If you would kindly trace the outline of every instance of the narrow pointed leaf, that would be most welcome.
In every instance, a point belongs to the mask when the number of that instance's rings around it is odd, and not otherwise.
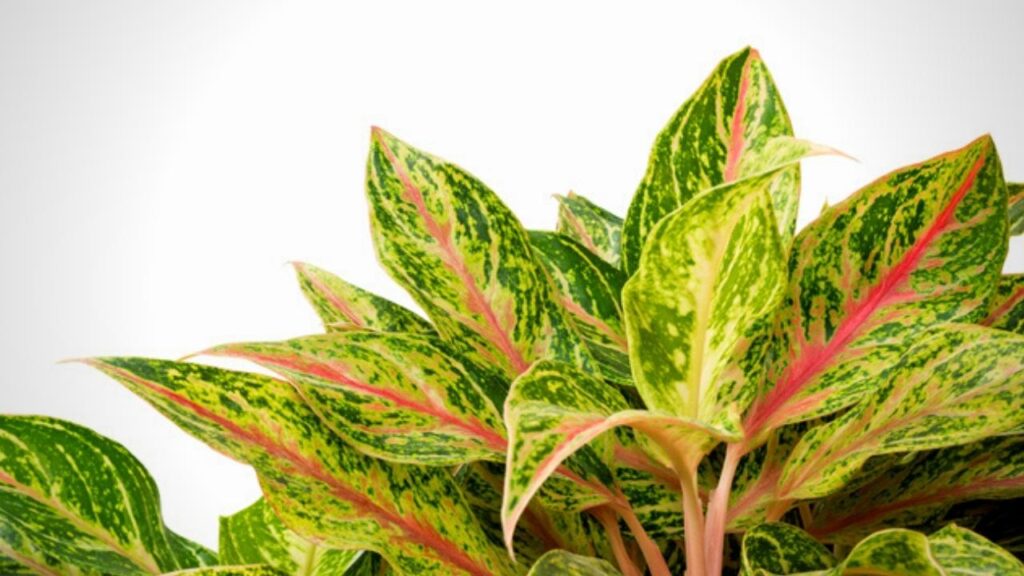
[[[597,558],[582,556],[559,550],[554,550],[541,557],[530,570],[528,576],[621,576],[620,572],[608,562]]]
[[[292,576],[332,576],[344,574],[362,552],[355,550],[333,550],[306,540],[286,528],[266,503],[261,499],[235,514],[220,519],[219,547],[221,560],[224,564],[242,565],[247,564],[264,564]]]
[[[589,362],[585,348],[555,298],[542,266],[535,260],[528,238],[520,223],[494,192],[461,168],[415,149],[382,130],[374,129],[367,170],[367,187],[375,245],[380,262],[428,314],[444,339],[465,348],[460,350],[479,364],[499,367],[509,378],[524,372],[537,358],[550,357],[583,366]]]
[[[650,235],[638,271],[625,286],[623,298],[631,358],[637,388],[648,408],[738,430],[740,411],[755,397],[755,384],[726,373],[743,337],[752,331],[756,322],[775,308],[785,286],[784,264],[768,191],[772,175],[742,181],[702,194],[661,222]]]
[[[200,558],[181,553],[180,547],[200,548],[167,530],[163,523],[156,484],[142,466],[123,446],[86,428],[56,419],[34,416],[0,416],[0,554],[44,574],[85,572],[121,575],[154,574],[200,565]]]
[[[621,239],[623,219],[604,209],[582,196],[569,191],[568,196],[556,196],[559,203],[559,210],[556,230],[578,242],[591,252],[615,267],[619,267],[621,256]]]
[[[863,188],[847,200],[831,208],[797,236],[790,258],[790,284],[779,322],[779,339],[773,388],[756,403],[744,422],[747,434],[762,439],[765,429],[830,413],[852,404],[880,371],[894,362],[923,328],[944,322],[981,320],[1006,254],[1005,188],[996,149],[987,135],[960,149],[889,174]]]
[[[448,472],[439,468],[424,468],[392,464],[365,456],[345,444],[327,428],[289,384],[269,377],[188,363],[136,358],[101,358],[88,362],[121,382],[185,430],[219,451],[256,468],[267,501],[287,527],[304,537],[338,549],[371,549],[383,555],[398,574],[469,574],[483,576],[511,574],[512,568],[500,550],[489,543]]]
[[[500,462],[505,458],[506,439],[501,413],[463,365],[445,354],[432,337],[412,334],[390,334],[375,332],[347,332],[278,342],[226,345],[211,349],[210,353],[248,359],[277,372],[294,384],[309,404],[336,433],[367,454],[397,462],[437,465],[457,464],[482,459]]]
[[[623,273],[587,250],[584,246],[567,236],[558,233],[530,231],[530,239],[556,285],[558,296],[571,318],[605,378],[620,384],[631,385],[631,375],[626,337],[622,319],[620,296],[625,280]]]
[[[1008,183],[1008,205],[1009,233],[1013,236],[1017,236],[1024,233],[1024,183]]]
[[[1024,424],[1024,337],[1001,331],[970,325],[943,325],[918,334],[918,343],[877,379],[870,396],[844,414],[806,434],[791,454],[781,477],[778,492],[780,498],[805,498],[825,496],[846,484],[870,456],[875,455],[935,449],[969,443],[1012,430]]]
[[[981,323],[984,325],[1021,334],[1024,334],[1024,274],[1014,274],[1001,277],[988,309],[988,313]]]
[[[630,275],[637,269],[645,239],[660,221],[702,191],[792,163],[786,154],[779,160],[770,159],[779,149],[765,155],[765,146],[775,138],[793,136],[788,116],[770,75],[756,50],[746,48],[722,61],[698,90],[680,108],[656,138],[645,175],[630,205],[623,227],[622,266]],[[772,196],[782,237],[785,242],[792,237],[799,194],[799,168],[795,165],[778,173]]]
[[[429,333],[433,332],[433,326],[413,312],[370,292],[353,285],[326,271],[310,264],[295,261],[293,264],[302,292],[319,317],[328,331],[341,331],[356,328],[392,332],[414,332]]]
[[[746,533],[743,538],[741,563],[744,575],[784,575],[831,569],[836,564],[836,560],[823,545],[803,531],[792,525],[780,523],[768,523],[759,525]]]

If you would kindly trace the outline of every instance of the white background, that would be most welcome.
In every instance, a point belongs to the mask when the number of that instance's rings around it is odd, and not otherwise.
[[[861,160],[817,159],[806,162],[800,223],[885,171],[964,144],[986,131],[994,134],[1008,178],[1024,180],[1024,84],[1020,76],[1022,10],[1012,1],[630,3],[629,9],[590,2],[439,3],[107,2],[0,1],[0,345],[0,412],[50,414],[83,423],[124,443],[146,464],[160,486],[169,526],[210,546],[216,543],[216,518],[249,504],[259,493],[253,474],[184,434],[115,383],[83,366],[54,364],[62,358],[112,354],[175,357],[221,342],[286,337],[319,330],[284,262],[310,260],[389,297],[409,302],[373,261],[362,182],[371,123],[462,165],[490,184],[530,227],[552,228],[557,207],[549,195],[575,190],[622,214],[643,172],[653,136],[720,59],[749,43],[758,47],[780,86],[798,135],[842,149]],[[1017,239],[1007,269],[1024,271],[1024,247]]]

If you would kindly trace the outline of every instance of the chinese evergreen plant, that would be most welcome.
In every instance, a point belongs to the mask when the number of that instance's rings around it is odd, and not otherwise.
[[[218,555],[166,529],[153,480],[121,446],[79,426],[43,417],[0,417],[0,572],[7,574],[245,574],[560,575],[1023,574],[1024,529],[1024,276],[1001,276],[1009,235],[1024,229],[1024,186],[1005,183],[991,138],[884,175],[796,232],[801,158],[830,151],[795,138],[779,93],[757,52],[746,48],[723,61],[657,137],[647,170],[623,220],[574,193],[560,199],[557,232],[526,231],[491,189],[463,170],[374,128],[365,178],[376,250],[382,265],[421,307],[428,319],[307,264],[295,265],[302,290],[322,319],[327,333],[284,341],[222,345],[202,353],[246,359],[273,372],[276,378],[188,362],[138,358],[95,358],[85,362],[112,376],[198,439],[256,469],[265,498],[222,522]]]

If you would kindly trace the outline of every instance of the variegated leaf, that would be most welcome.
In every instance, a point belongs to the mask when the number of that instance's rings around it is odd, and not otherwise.
[[[755,383],[748,382],[739,374],[727,374],[742,338],[752,332],[756,322],[775,308],[785,285],[784,263],[768,190],[773,178],[771,174],[738,182],[702,194],[665,219],[650,233],[636,274],[625,284],[623,299],[630,354],[637,388],[648,408],[704,422],[738,432],[741,412],[756,394]]]
[[[0,555],[0,574],[7,576],[36,576],[41,573],[33,570],[27,566],[20,563],[10,558]]]
[[[370,458],[345,445],[315,414],[289,384],[269,377],[188,363],[136,358],[104,358],[87,361],[128,387],[189,433],[227,455],[255,467],[266,499],[286,526],[303,537],[340,549],[371,549],[383,555],[398,574],[470,574],[479,576],[508,575],[515,571],[502,552],[488,541],[449,473],[443,469],[397,465]]]
[[[555,196],[559,202],[559,212],[556,230],[576,241],[614,267],[619,268],[621,256],[621,240],[623,219],[600,207],[584,197],[569,191],[568,196]]]
[[[531,241],[555,283],[560,300],[570,316],[605,378],[619,384],[632,385],[627,343],[623,324],[620,296],[625,279],[624,274],[574,240],[563,234],[537,231],[530,231]]]
[[[178,566],[196,567],[213,566],[217,565],[219,561],[217,554],[201,545],[175,533],[167,528],[168,537],[174,554],[177,559]]]
[[[527,576],[621,576],[620,572],[608,562],[597,558],[582,556],[560,550],[556,550],[543,555],[533,566]]]
[[[660,221],[702,191],[793,163],[806,153],[791,154],[784,142],[796,142],[791,140],[779,141],[770,152],[764,147],[775,138],[793,136],[788,116],[768,71],[756,50],[747,48],[722,61],[698,90],[682,106],[658,135],[651,152],[647,171],[632,200],[623,227],[622,266],[630,275],[637,269],[646,238]],[[777,180],[772,187],[772,196],[782,240],[786,243],[792,237],[799,195],[799,167],[795,165],[776,173]],[[784,152],[780,158],[772,157]]]
[[[1015,236],[1024,233],[1024,183],[1007,183],[1008,193],[1008,207],[1009,231],[1010,235]]]
[[[0,556],[13,560],[40,574],[130,575],[156,574],[200,565],[213,554],[167,530],[163,523],[156,485],[141,464],[121,445],[90,430],[72,423],[39,416],[0,416]]]
[[[769,508],[775,500],[775,492],[786,461],[793,449],[798,443],[809,427],[808,423],[799,423],[774,430],[768,441],[762,446],[746,455],[739,463],[732,486],[726,521],[727,530],[734,532],[746,530],[766,521]]]
[[[277,372],[294,384],[308,403],[336,433],[367,454],[397,462],[437,465],[457,464],[482,459],[503,462],[507,445],[501,413],[462,364],[446,355],[433,338],[427,335],[382,333],[365,331],[313,336],[279,342],[223,345],[212,349],[209,353],[249,359]]]
[[[374,128],[367,170],[367,195],[371,205],[371,218],[375,246],[381,264],[416,300],[433,321],[442,337],[478,364],[498,367],[510,378],[522,373],[538,358],[551,357],[579,365],[590,365],[589,355],[556,299],[542,266],[536,261],[527,235],[514,215],[489,188],[459,167],[415,149],[382,130]]]
[[[822,544],[795,526],[781,523],[766,523],[749,530],[743,537],[741,563],[743,576],[786,575],[821,570],[827,570],[836,565],[836,560]]]
[[[606,486],[615,486],[615,482],[608,464],[613,458],[616,438],[602,434],[620,426],[630,426],[654,438],[660,445],[671,447],[679,451],[696,450],[709,443],[708,438],[728,437],[725,433],[700,423],[666,414],[630,409],[620,393],[610,385],[569,365],[554,361],[540,361],[514,382],[505,406],[505,418],[509,433],[511,447],[509,451],[502,512],[503,530],[506,542],[510,542],[517,522],[533,496],[568,456],[575,454],[578,462],[594,481]],[[613,487],[604,501],[623,503],[618,488]]]
[[[762,440],[766,430],[782,424],[828,414],[853,403],[881,370],[892,364],[925,327],[944,322],[980,320],[996,283],[1006,252],[1006,196],[998,157],[991,139],[986,136],[959,150],[896,171],[866,186],[842,203],[832,207],[796,237],[790,259],[790,285],[778,324],[780,339],[775,354],[774,387],[757,401],[744,422],[752,443]]]
[[[343,331],[355,328],[394,332],[410,332],[431,333],[434,329],[428,322],[412,312],[386,299],[351,284],[324,270],[303,262],[293,262],[300,288],[328,331]]]
[[[649,536],[656,540],[667,540],[681,537],[683,533],[683,518],[681,504],[680,481],[674,470],[660,466],[647,456],[637,449],[631,450],[632,454],[626,455],[622,446],[616,446],[614,456],[619,465],[614,469],[618,485],[633,511]],[[634,458],[642,459],[638,463]]]
[[[264,564],[292,576],[342,576],[362,552],[355,550],[333,550],[306,540],[286,528],[266,503],[261,499],[233,515],[220,518],[219,549],[221,562],[225,564]]]
[[[1011,331],[1020,334],[1024,334],[1024,274],[1014,274],[1001,277],[988,309],[988,313],[981,324],[996,328]]]
[[[919,333],[916,344],[876,380],[869,396],[845,413],[806,434],[791,454],[781,476],[777,494],[780,499],[807,498],[825,496],[844,486],[857,472],[868,456],[935,449],[969,443],[1012,430],[1024,424],[1024,336],[972,325],[941,325]]]
[[[279,571],[270,566],[254,564],[247,565],[221,566],[191,569],[164,574],[166,576],[287,576],[287,574]]]
[[[833,541],[852,543],[873,531],[886,527],[920,526],[942,515],[955,503],[975,499],[995,500],[1024,496],[1024,437],[1014,436],[922,453],[908,463],[888,470],[873,481],[853,491],[846,491],[816,503],[814,518],[807,530],[816,537]]]

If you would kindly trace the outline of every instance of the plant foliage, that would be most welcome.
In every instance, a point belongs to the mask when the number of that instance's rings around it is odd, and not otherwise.
[[[218,555],[177,535],[163,524],[156,485],[137,461],[119,444],[73,424],[42,417],[0,416],[0,572],[7,574],[413,575],[536,576],[947,574],[1024,575],[1024,537],[1015,514],[1024,502],[1024,276],[1001,274],[1010,235],[1024,231],[1024,185],[1005,183],[995,145],[988,136],[875,180],[797,231],[801,159],[834,151],[794,137],[787,111],[763,59],[749,47],[725,59],[656,137],[646,172],[623,219],[574,193],[559,198],[557,231],[527,231],[491,189],[462,168],[415,148],[381,129],[372,129],[366,180],[374,243],[382,265],[424,311],[424,317],[308,264],[294,264],[301,289],[323,322],[325,333],[281,341],[225,344],[202,353],[248,360],[275,375],[221,369],[197,362],[123,357],[86,360],[211,447],[256,469],[264,498],[222,521]]]

